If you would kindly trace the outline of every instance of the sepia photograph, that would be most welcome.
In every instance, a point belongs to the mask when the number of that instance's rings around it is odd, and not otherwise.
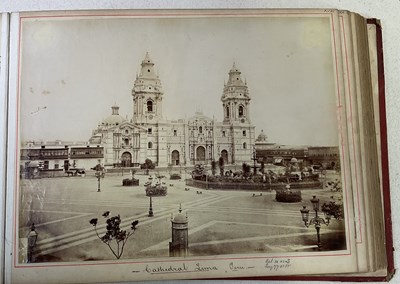
[[[20,25],[18,113],[18,161],[16,241],[19,265],[132,260],[153,261],[175,259],[234,258],[281,255],[311,255],[349,250],[342,175],[337,85],[337,68],[331,18],[320,14],[302,15],[276,14],[265,16],[202,13],[158,15],[107,15],[99,12],[98,16],[69,15],[25,18]],[[162,268],[156,273],[185,271],[183,267]],[[233,271],[243,269],[232,264]]]

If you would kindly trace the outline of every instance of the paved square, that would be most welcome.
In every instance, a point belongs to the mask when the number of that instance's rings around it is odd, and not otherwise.
[[[128,177],[115,174],[108,174],[101,181],[101,192],[97,192],[97,180],[91,172],[85,177],[71,177],[30,180],[21,180],[20,237],[28,235],[30,223],[35,223],[38,234],[36,262],[49,261],[75,261],[115,259],[106,245],[99,240],[89,220],[93,218],[99,218],[98,228],[102,228],[105,221],[101,215],[106,211],[111,211],[111,215],[120,214],[123,228],[129,228],[131,221],[139,220],[138,230],[127,242],[122,258],[136,259],[141,258],[169,257],[168,244],[171,239],[171,214],[177,215],[180,203],[184,213],[187,213],[189,222],[189,255],[194,256],[206,255],[249,254],[264,252],[288,252],[316,250],[316,232],[313,226],[306,228],[301,219],[300,209],[305,204],[310,210],[312,194],[321,199],[321,204],[328,201],[332,195],[341,195],[325,189],[310,189],[302,190],[303,201],[299,203],[279,203],[275,201],[275,192],[263,192],[261,196],[250,191],[204,190],[193,188],[186,192],[184,181],[166,181],[168,186],[168,196],[152,198],[154,217],[148,217],[149,198],[145,196],[144,184],[148,177],[143,175],[135,175],[140,181],[140,186],[132,187],[122,187],[122,179]],[[330,225],[321,227],[322,250],[331,250],[346,249],[343,221],[332,220]]]

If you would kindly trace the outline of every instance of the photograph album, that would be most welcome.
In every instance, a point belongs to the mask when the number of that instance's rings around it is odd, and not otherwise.
[[[2,24],[2,90],[8,88],[4,123],[5,189],[2,200],[5,207],[4,266],[5,283],[91,283],[178,279],[200,279],[357,280],[388,281],[394,273],[391,229],[381,26],[378,20],[365,18],[355,13],[330,9],[276,10],[258,9],[240,10],[114,10],[35,12],[10,13]]]

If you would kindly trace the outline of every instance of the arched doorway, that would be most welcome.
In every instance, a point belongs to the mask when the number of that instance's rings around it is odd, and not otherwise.
[[[124,167],[130,167],[132,162],[132,155],[128,152],[124,152],[121,157],[121,166]]]
[[[203,146],[199,146],[198,148],[197,146],[196,153],[196,159],[197,161],[201,161],[204,162],[205,160],[205,148]]]
[[[172,151],[171,156],[171,164],[174,165],[179,165],[180,161],[179,160],[179,152],[177,150],[173,150],[175,151]]]
[[[228,164],[228,154],[227,150],[222,150],[221,152],[221,156],[223,159],[225,164]]]

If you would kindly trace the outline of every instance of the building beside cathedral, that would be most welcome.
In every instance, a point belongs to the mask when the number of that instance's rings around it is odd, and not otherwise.
[[[136,77],[132,91],[132,101],[133,115],[132,119],[126,119],[119,114],[119,107],[114,105],[110,116],[103,120],[92,133],[89,143],[103,147],[104,151],[104,165],[110,165],[135,166],[144,163],[145,159],[150,159],[159,166],[193,165],[197,163],[209,164],[213,160],[217,160],[222,156],[226,164],[250,163],[255,143],[255,127],[251,124],[250,115],[250,98],[247,84],[242,80],[240,71],[235,65],[230,69],[228,82],[224,84],[221,99],[221,110],[223,114],[223,121],[217,121],[198,112],[188,119],[166,120],[163,116],[163,101],[168,94],[164,94],[161,81],[154,69],[154,63],[147,52],[141,64],[141,71]]]

